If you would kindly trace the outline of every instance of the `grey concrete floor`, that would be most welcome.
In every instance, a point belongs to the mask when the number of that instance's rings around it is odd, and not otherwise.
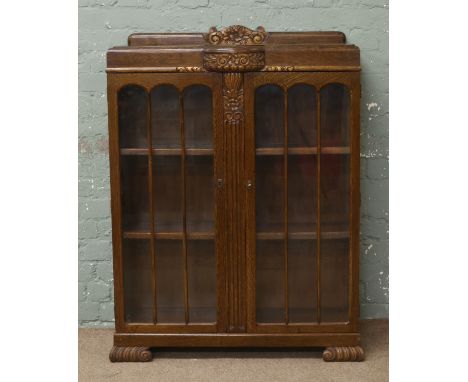
[[[245,351],[234,350],[228,351],[155,351],[153,362],[139,363],[111,363],[108,358],[112,343],[113,330],[105,329],[79,329],[79,382],[122,381],[169,381],[214,381],[218,382],[231,381],[264,381],[273,382],[277,381],[338,382],[383,382],[388,381],[388,320],[364,320],[361,325],[362,345],[366,354],[366,361],[357,363],[327,363],[322,361],[321,351],[269,351],[265,350]]]

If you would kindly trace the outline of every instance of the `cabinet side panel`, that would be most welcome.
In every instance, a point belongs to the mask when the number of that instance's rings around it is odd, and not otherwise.
[[[358,331],[359,309],[359,267],[360,247],[359,243],[360,217],[360,144],[360,105],[361,95],[360,72],[349,73],[351,85],[351,143],[351,233],[350,280],[349,298],[351,302],[350,307],[350,322],[354,331]]]
[[[110,166],[111,201],[112,223],[113,270],[114,276],[114,298],[115,306],[114,310],[116,331],[121,330],[124,325],[123,291],[122,266],[121,247],[122,249],[121,234],[120,187],[119,144],[117,94],[118,86],[114,80],[114,75],[108,73],[108,85],[107,89],[108,109],[109,154]]]

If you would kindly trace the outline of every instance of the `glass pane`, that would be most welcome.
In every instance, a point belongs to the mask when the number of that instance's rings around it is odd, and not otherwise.
[[[288,147],[315,147],[317,144],[317,112],[316,108],[317,104],[316,93],[315,88],[309,85],[299,84],[288,89]]]
[[[151,94],[152,122],[152,148],[175,148],[180,147],[181,136],[180,127],[180,113],[179,92],[174,86],[168,85],[161,85],[152,89]]]
[[[194,85],[185,89],[183,95],[185,139],[185,148],[213,148],[213,134],[212,121],[213,117],[212,106],[212,100],[211,89],[202,85]]]
[[[213,171],[213,156],[186,156],[186,172],[187,176],[186,185],[186,196],[187,222],[186,227],[188,232],[214,232],[214,194]]]
[[[255,94],[255,131],[256,147],[283,147],[284,143],[284,93],[282,88],[276,85],[265,85],[256,89]]]
[[[182,208],[182,193],[181,160],[180,156],[153,156],[153,196],[154,226],[156,232],[182,232],[183,228],[182,221],[183,221]]]
[[[347,232],[349,229],[349,199],[350,195],[349,174],[349,154],[333,155],[325,155],[321,154],[321,184],[320,197],[321,219],[321,232],[334,231],[342,231]]]
[[[182,249],[182,241],[178,240],[155,240],[156,264],[156,277],[157,321],[160,323],[185,323],[184,285],[184,265]]]
[[[283,156],[256,156],[256,224],[257,232],[284,232],[284,160]]]
[[[150,231],[150,226],[149,194],[148,187],[148,158],[146,155],[142,156],[131,156],[123,155],[120,157],[121,177],[121,203],[122,225],[124,231]]]
[[[320,93],[321,125],[321,143],[322,147],[329,146],[348,146],[349,142],[349,91],[344,85],[338,84],[330,84],[321,89]]]
[[[321,320],[324,322],[344,322],[348,321],[348,261],[349,243],[348,239],[343,239],[339,240],[321,240],[321,256],[320,260],[321,272]]]
[[[153,322],[152,310],[153,308],[152,287],[152,266],[150,245],[149,240],[135,239],[123,239],[122,243],[124,298],[125,321],[130,322]]]
[[[349,231],[349,199],[350,195],[349,172],[349,154],[339,154],[333,155],[321,154],[321,173],[320,205],[321,227],[321,319],[325,322],[329,321],[342,322],[348,320],[348,278],[349,242],[348,238],[331,240],[325,236],[330,232],[339,232],[346,236]],[[338,84],[330,84],[323,88],[320,93],[321,113],[321,146],[347,146],[349,142],[349,92],[345,86]]]
[[[189,314],[189,321],[198,323],[203,322],[216,322],[216,272],[215,249],[214,240],[189,240],[187,248],[188,278]]]
[[[317,211],[317,160],[316,155],[288,155],[288,232],[303,232],[316,233]]]
[[[289,305],[289,322],[299,322],[308,323],[317,321],[317,308],[316,249],[316,240],[289,240],[288,245],[288,283]]]
[[[256,251],[256,321],[260,323],[285,323],[284,286],[284,240],[257,240]]]
[[[134,85],[129,85],[122,88],[118,94],[118,110],[119,132],[120,148],[148,148],[148,137],[147,122],[148,118],[147,113],[148,97],[146,91],[141,87]]]

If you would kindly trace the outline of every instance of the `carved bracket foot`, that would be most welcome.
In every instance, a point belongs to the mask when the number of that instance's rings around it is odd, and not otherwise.
[[[343,346],[341,347],[329,347],[324,350],[323,355],[323,360],[327,362],[342,362],[340,361],[347,362],[345,361],[352,362],[364,361],[364,352],[361,346]]]
[[[113,346],[110,352],[109,356],[110,362],[147,362],[152,360],[152,354],[149,348],[145,347],[123,347]]]

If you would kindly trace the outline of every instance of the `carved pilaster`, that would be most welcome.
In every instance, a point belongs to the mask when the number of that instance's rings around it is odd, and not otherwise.
[[[327,362],[335,362],[346,361],[355,362],[364,360],[364,352],[361,346],[343,346],[339,347],[329,347],[324,350],[323,355],[323,360]]]
[[[147,362],[152,360],[152,354],[149,348],[145,347],[123,347],[113,346],[110,352],[109,356],[110,362]]]
[[[243,173],[244,163],[244,108],[243,77],[242,73],[226,73],[223,77],[224,139],[224,146],[226,169],[226,188],[225,192],[227,205],[226,227],[228,238],[226,250],[227,275],[228,327],[228,332],[245,332],[245,316],[245,263],[243,243],[245,234],[244,229],[245,190]]]

